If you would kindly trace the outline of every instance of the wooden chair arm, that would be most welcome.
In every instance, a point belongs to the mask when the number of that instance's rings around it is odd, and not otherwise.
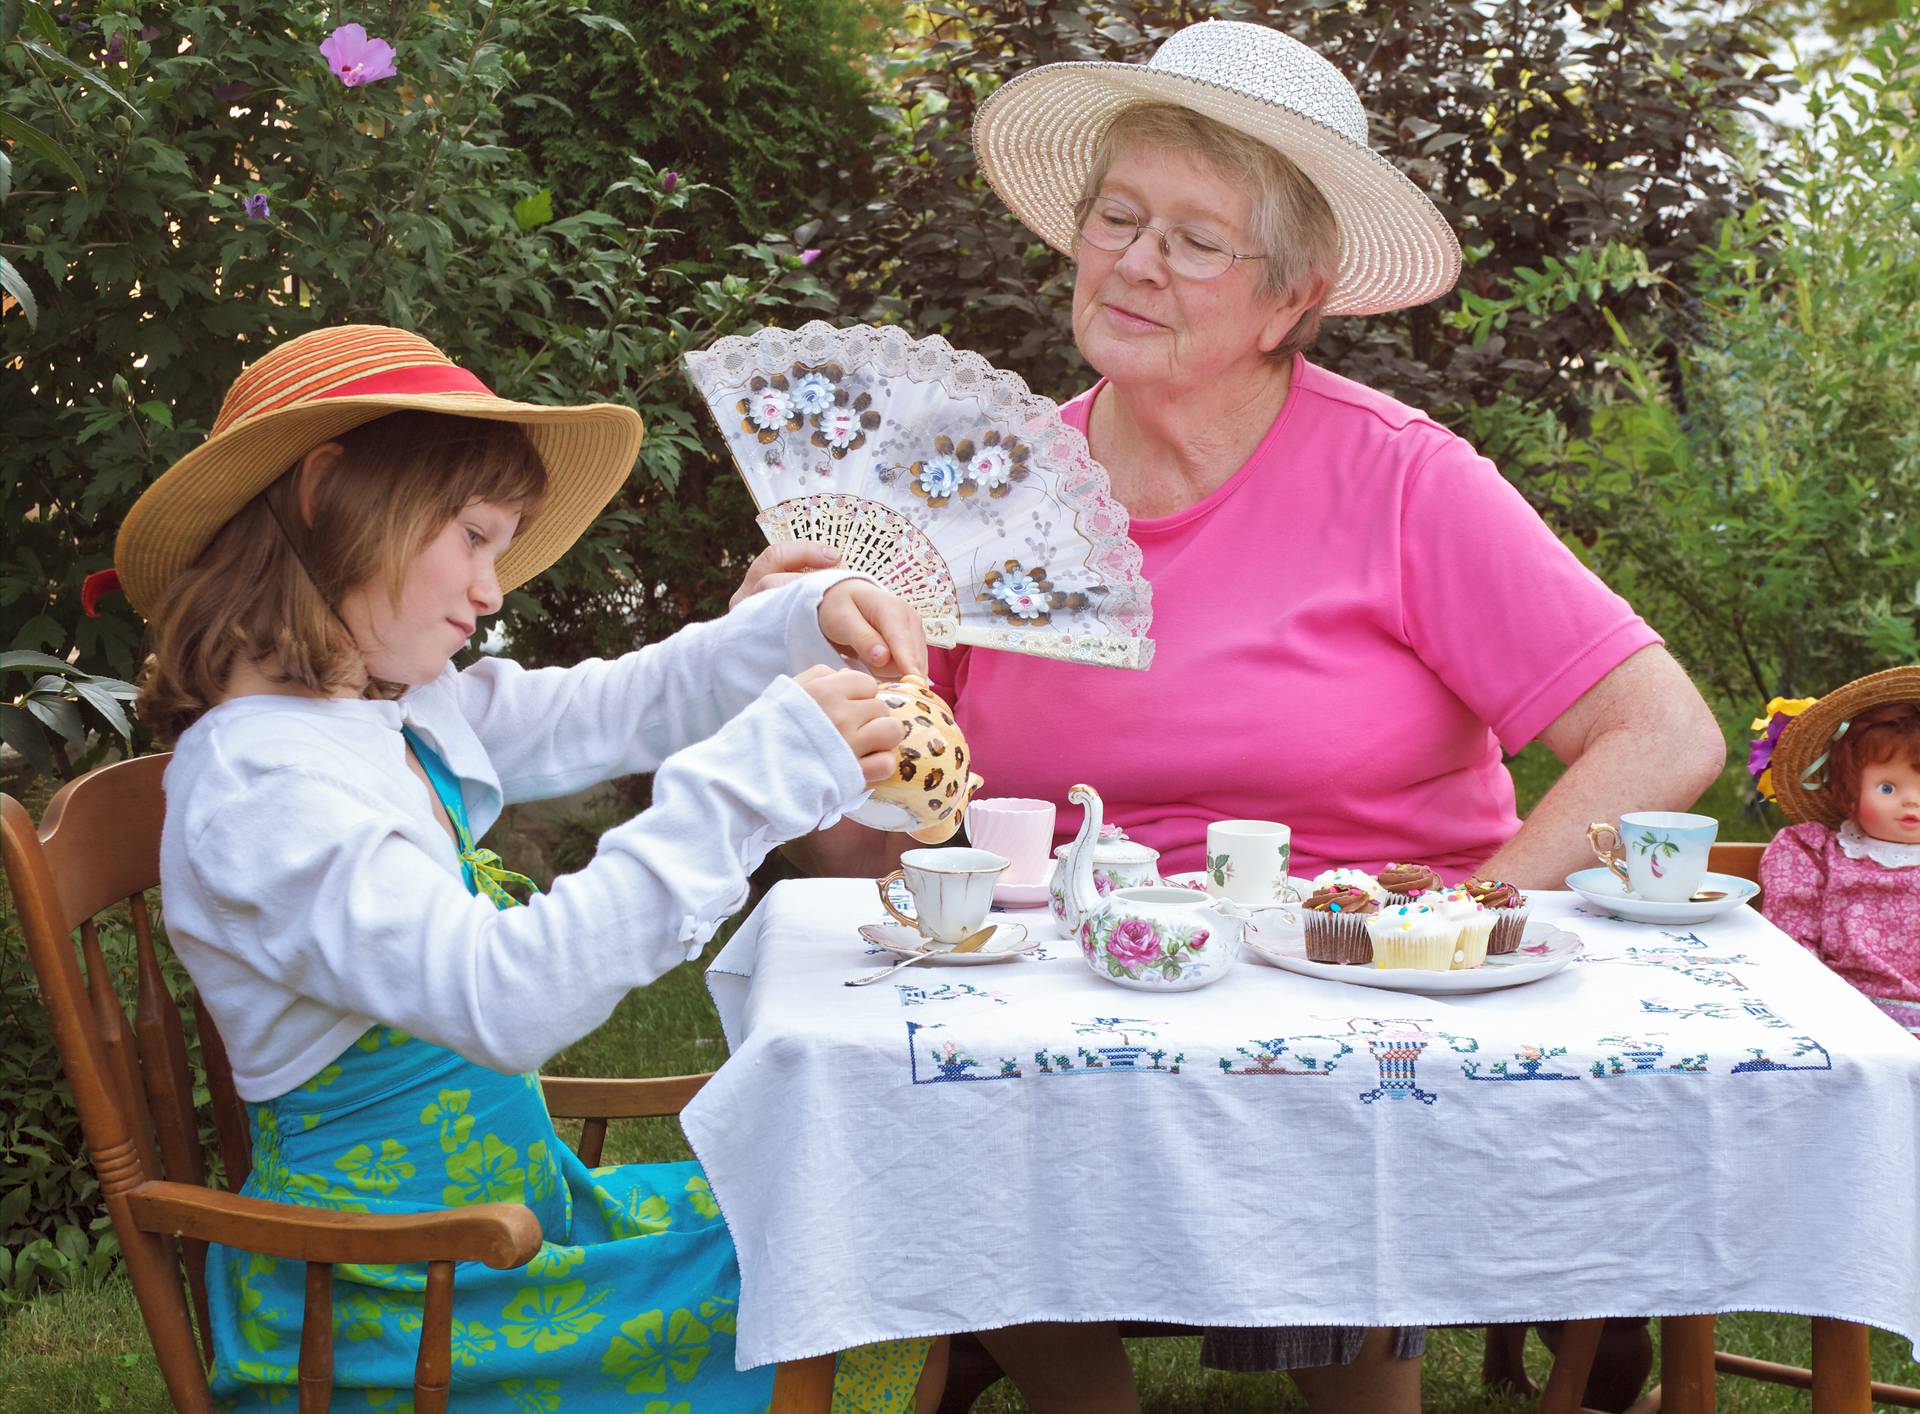
[[[516,1204],[494,1203],[409,1215],[376,1215],[334,1211],[263,1200],[182,1183],[154,1180],[140,1184],[125,1195],[134,1221],[142,1230],[217,1242],[279,1258],[309,1262],[383,1264],[430,1261],[480,1261],[499,1270],[522,1266],[538,1252],[543,1237],[539,1221],[528,1207]]]
[[[542,1087],[550,1115],[556,1119],[621,1119],[677,1115],[713,1074],[705,1074],[651,1078],[590,1078],[542,1077]]]

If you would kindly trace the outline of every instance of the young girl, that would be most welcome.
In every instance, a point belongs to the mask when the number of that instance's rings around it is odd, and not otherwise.
[[[619,659],[534,671],[492,657],[458,673],[448,663],[505,594],[557,560],[624,482],[641,440],[637,415],[614,405],[550,409],[502,401],[424,340],[395,329],[347,326],[297,337],[254,362],[229,391],[209,438],[152,485],[129,513],[116,547],[122,585],[155,634],[140,710],[176,747],[167,775],[161,877],[168,934],[219,1028],[253,1124],[248,1196],[354,1212],[413,1212],[492,1201],[531,1206],[547,1240],[523,1270],[461,1264],[454,1283],[453,1406],[461,1410],[763,1411],[772,1371],[736,1372],[733,1337],[739,1278],[728,1233],[697,1163],[586,1169],[555,1133],[531,1070],[603,1022],[622,995],[692,957],[747,895],[747,874],[773,846],[832,822],[890,769],[898,737],[865,673],[838,668],[840,650],[914,669],[925,661],[913,611],[869,582],[837,573],[785,576],[726,615]],[[297,1380],[303,1265],[215,1247],[209,1262],[217,1395],[225,1408],[276,1404]],[[334,1274],[335,1409],[389,1409],[409,1396],[420,1329],[424,1268],[343,1266]],[[604,836],[593,862],[541,894],[475,844],[509,802],[558,796],[622,774],[655,772],[652,807]],[[908,1409],[926,1343],[902,1341],[842,1359],[836,1409]]]
[[[1920,665],[1893,669],[1857,680],[1816,701],[1774,702],[1750,762],[1764,795],[1775,796],[1791,823],[1768,845],[1760,867],[1764,914],[1915,1034],[1920,1036]]]

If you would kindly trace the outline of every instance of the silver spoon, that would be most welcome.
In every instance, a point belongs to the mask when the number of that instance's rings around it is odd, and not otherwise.
[[[913,953],[896,963],[874,972],[846,980],[844,986],[863,986],[883,979],[904,968],[936,955],[936,950],[928,949]],[[974,952],[980,950],[996,930],[998,925],[991,924],[958,943],[949,951],[956,952]]]

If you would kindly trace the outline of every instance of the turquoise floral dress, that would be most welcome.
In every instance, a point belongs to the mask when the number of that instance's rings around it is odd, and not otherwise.
[[[465,1413],[618,1410],[641,1414],[759,1414],[771,1401],[772,1369],[736,1371],[734,1333],[740,1282],[733,1247],[704,1175],[695,1161],[586,1168],[556,1133],[535,1075],[503,1075],[400,1031],[375,1025],[307,1084],[250,1107],[253,1165],[242,1193],[259,1198],[349,1212],[414,1213],[487,1202],[525,1203],[537,1215],[546,1239],[526,1267],[503,1272],[473,1261],[456,1266],[452,1318],[452,1408]],[[216,1359],[211,1382],[219,1409],[246,1410],[296,1404],[305,1265],[215,1245],[209,1253],[208,1278]],[[339,1265],[332,1280],[335,1411],[409,1411],[425,1290],[425,1265]],[[835,1414],[908,1410],[927,1343],[910,1340],[843,1354],[835,1386]],[[468,887],[511,905],[494,856],[473,848],[457,784],[432,749],[408,734],[460,836]]]

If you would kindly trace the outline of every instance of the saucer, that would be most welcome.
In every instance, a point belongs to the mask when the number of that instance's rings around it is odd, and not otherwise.
[[[994,889],[992,900],[996,906],[1007,908],[1022,908],[1046,905],[1049,901],[1049,882],[1030,884],[999,882]]]
[[[1040,946],[1043,940],[1030,937],[1027,927],[1018,923],[998,922],[994,934],[978,952],[957,953],[949,946],[932,943],[913,929],[897,924],[869,924],[860,926],[857,931],[866,941],[897,956],[924,955],[926,966],[991,964],[1026,954]]]
[[[1254,936],[1244,944],[1257,958],[1283,970],[1315,978],[1401,992],[1434,995],[1488,992],[1537,981],[1561,971],[1585,950],[1578,936],[1538,920],[1529,920],[1518,951],[1488,958],[1479,968],[1442,971],[1314,962],[1305,957],[1304,941],[1273,946]]]
[[[1607,868],[1598,866],[1577,871],[1566,878],[1566,886],[1596,907],[1628,920],[1660,924],[1687,924],[1708,921],[1748,902],[1760,892],[1758,884],[1737,876],[1709,872],[1703,876],[1701,888],[1726,891],[1723,898],[1701,902],[1660,902],[1640,899],[1627,893],[1624,885]]]

